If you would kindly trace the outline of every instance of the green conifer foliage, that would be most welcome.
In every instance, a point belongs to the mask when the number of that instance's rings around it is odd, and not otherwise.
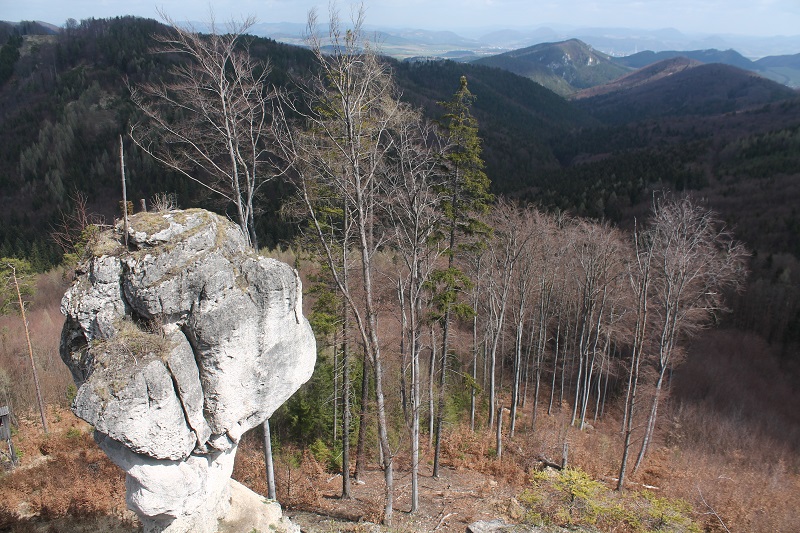
[[[439,103],[446,111],[440,123],[448,136],[450,147],[444,161],[448,171],[442,208],[449,223],[448,235],[441,236],[448,239],[448,268],[433,274],[431,282],[439,287],[433,300],[441,307],[435,312],[441,316],[442,333],[441,368],[436,426],[434,465],[433,476],[438,477],[442,425],[444,414],[450,319],[453,312],[466,317],[463,305],[458,304],[459,296],[469,284],[455,267],[454,258],[459,249],[467,249],[482,245],[482,238],[490,229],[478,218],[487,212],[494,196],[489,192],[490,180],[483,170],[484,164],[481,155],[481,140],[478,134],[477,120],[471,115],[471,107],[476,97],[469,91],[466,76],[461,76],[459,89],[449,101]],[[463,242],[456,242],[462,236],[469,237]]]

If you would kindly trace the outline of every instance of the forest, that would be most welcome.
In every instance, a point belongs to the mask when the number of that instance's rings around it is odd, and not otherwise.
[[[0,162],[1,390],[20,427],[58,417],[76,391],[57,353],[61,320],[56,307],[70,274],[92,251],[95,229],[121,217],[119,162],[123,145],[128,199],[144,198],[152,210],[199,206],[225,213],[239,225],[253,248],[294,265],[303,277],[307,314],[317,337],[319,356],[313,378],[271,420],[281,502],[297,508],[323,506],[291,486],[339,475],[337,494],[345,502],[371,472],[379,472],[383,482],[366,515],[401,528],[426,505],[420,479],[463,468],[491,475],[515,488],[519,522],[631,531],[788,531],[800,496],[800,420],[796,412],[800,334],[796,149],[800,107],[797,97],[731,111],[652,117],[624,123],[603,119],[524,78],[486,67],[442,62],[407,64],[384,58],[363,28],[363,13],[352,21],[311,21],[307,50],[247,36],[250,20],[201,35],[173,23],[130,18],[71,21],[58,36],[36,35],[35,24],[9,34],[0,54],[0,115],[3,121]],[[81,508],[85,518],[108,510],[95,502],[46,503],[42,498],[40,515],[54,518]],[[237,474],[263,492],[263,471],[254,465],[259,438],[252,437]],[[30,488],[10,475],[0,479],[0,492],[9,503]],[[0,507],[0,526],[16,524],[9,506]],[[27,435],[26,454],[49,449]],[[221,120],[238,125],[222,135]],[[311,461],[324,475],[302,468]],[[544,465],[561,477],[543,476]]]

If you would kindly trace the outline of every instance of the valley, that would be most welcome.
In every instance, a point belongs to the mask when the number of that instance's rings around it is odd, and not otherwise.
[[[597,52],[601,45],[540,28],[535,32],[462,37],[452,31],[377,35],[384,53],[378,62],[396,87],[398,109],[431,122],[432,137],[452,139],[454,91],[468,87],[466,152],[482,161],[469,172],[486,173],[488,191],[472,183],[475,204],[436,204],[465,230],[446,247],[448,226],[438,218],[425,267],[440,273],[420,288],[417,373],[422,442],[416,464],[412,449],[412,349],[403,281],[410,271],[397,241],[399,189],[376,187],[369,228],[376,247],[341,261],[370,256],[376,278],[374,301],[386,380],[388,443],[396,471],[395,531],[462,531],[476,519],[619,531],[792,531],[800,501],[800,419],[797,411],[800,376],[800,103],[797,56],[788,53],[751,60],[733,51],[670,52],[681,36],[662,34],[663,47],[620,57]],[[167,79],[183,60],[175,54],[153,54],[153,37],[169,31],[162,23],[136,17],[84,20],[62,31],[29,23],[17,43],[8,25],[0,25],[0,41],[13,66],[0,88],[0,255],[30,264],[29,319],[52,435],[41,433],[21,321],[3,292],[0,336],[0,402],[13,405],[22,468],[0,476],[0,531],[137,530],[137,519],[124,509],[124,478],[96,447],[86,426],[67,410],[76,390],[59,356],[59,302],[71,274],[94,244],[87,221],[111,226],[120,218],[119,143],[124,142],[128,198],[155,208],[206,207],[236,221],[236,206],[157,162],[129,139],[130,127],[144,119],[128,88]],[[262,187],[253,227],[261,253],[297,267],[305,289],[305,309],[317,334],[318,360],[312,380],[273,416],[278,499],[307,531],[372,531],[383,518],[384,480],[373,364],[344,304],[319,245],[297,197],[299,175],[288,173]],[[656,215],[687,204],[717,231],[704,261],[736,269],[709,281],[666,362],[658,362],[657,306],[646,312],[652,328],[637,351],[636,264]],[[251,58],[270,63],[269,86],[300,100],[319,74],[320,58],[296,43],[298,27],[254,26],[263,37],[246,37]],[[262,436],[255,430],[244,437],[233,477],[265,495]],[[624,448],[639,452],[651,404],[659,407],[648,454],[620,493],[616,489]],[[351,500],[341,499],[343,396],[352,410],[350,475],[356,476]],[[329,194],[327,186],[318,188],[329,235],[347,235],[341,195]],[[420,466],[420,510],[412,514],[411,468]],[[640,403],[630,403],[636,356],[642,353]],[[458,316],[444,319],[446,289],[456,287]],[[73,238],[67,250],[57,247],[51,235],[62,231]],[[384,178],[402,156],[387,147]],[[366,271],[352,269],[350,282],[361,287]],[[452,151],[431,168],[453,168]],[[332,249],[357,250],[349,236]],[[357,289],[353,301],[366,302],[367,289]],[[464,279],[446,268],[452,256]],[[323,108],[296,106],[297,116]],[[318,116],[319,124],[335,114],[330,107]],[[442,427],[438,449],[435,442],[437,417]],[[441,349],[447,326],[451,345]],[[442,195],[444,181],[429,190]]]

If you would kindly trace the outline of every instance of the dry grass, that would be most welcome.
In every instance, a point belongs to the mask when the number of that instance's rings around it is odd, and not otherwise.
[[[659,476],[666,492],[684,494],[704,517],[708,530],[724,531],[723,524],[731,531],[775,532],[795,530],[800,502],[800,413],[797,409],[796,377],[784,370],[769,346],[757,337],[730,331],[716,331],[708,334],[696,344],[691,356],[675,380],[672,409],[667,415],[673,419],[664,432],[664,446],[660,454],[661,471]]]
[[[284,507],[291,508],[313,509],[318,508],[321,502],[321,494],[318,489],[330,476],[308,451],[291,446],[286,446],[276,453],[274,459],[277,498]],[[268,494],[267,489],[263,450],[259,429],[246,434],[240,444],[237,454],[233,477],[259,494]]]
[[[72,382],[71,375],[60,358],[59,351],[60,335],[64,319],[59,310],[60,302],[68,283],[63,276],[63,271],[58,269],[39,276],[36,294],[27,314],[31,330],[31,339],[44,401],[49,405],[67,406],[68,402],[68,390]],[[32,411],[36,405],[35,390],[22,321],[18,315],[0,316],[0,405],[10,405],[14,413],[24,413]]]
[[[94,443],[89,426],[75,418],[70,412],[60,408],[49,408],[51,431],[48,435],[42,433],[36,420],[22,417],[15,441],[21,456],[21,466],[0,478],[0,531],[32,531],[43,523],[56,527],[55,531],[74,531],[82,524],[89,526],[101,519],[109,531],[135,531],[137,522],[133,515],[124,508],[124,474]]]
[[[709,531],[794,531],[800,502],[800,421],[796,385],[798,379],[767,344],[757,338],[732,331],[705,332],[677,370],[661,410],[655,441],[641,471],[629,478],[632,488],[644,483],[658,487],[657,495],[691,502],[697,520]],[[41,436],[21,320],[16,316],[0,317],[0,404],[10,403],[15,412],[24,414],[15,442],[23,453],[24,468],[0,479],[0,525],[26,532],[34,523],[28,514],[55,524],[69,514],[91,520],[106,516],[125,526],[123,474],[98,450],[85,429],[73,424],[57,429],[73,417],[60,406],[66,406],[71,379],[57,352],[62,320],[58,306],[66,284],[58,271],[40,277],[37,295],[29,311],[36,359],[53,434],[48,438]],[[495,458],[495,433],[484,429],[470,432],[464,419],[445,428],[442,461],[453,483],[472,483],[489,498],[499,490],[492,482],[521,494],[541,465],[540,457],[559,463],[564,442],[569,443],[569,462],[612,488],[621,455],[618,414],[610,403],[605,417],[583,432],[569,426],[570,405],[563,405],[548,417],[545,402],[540,407],[536,431],[530,431],[531,400],[520,412],[515,438],[505,437],[503,459]],[[341,479],[328,472],[307,452],[285,445],[276,454],[276,475],[279,501],[290,509],[324,510],[334,514],[340,501],[330,499]],[[259,493],[266,494],[260,438],[254,432],[243,439],[237,458],[235,477]],[[383,502],[380,471],[373,470],[374,483],[361,489],[357,504],[342,505],[339,515],[350,519],[379,520]],[[409,452],[407,434],[401,429],[396,434],[398,502],[404,502],[408,491]],[[423,479],[429,480],[432,452],[423,445]],[[387,352],[387,375],[397,375],[400,365],[399,359]],[[391,398],[399,398],[396,381],[391,379],[386,388]],[[438,502],[445,492],[435,487],[427,497]],[[399,402],[390,402],[396,409],[390,414],[400,427]],[[291,261],[291,251],[278,253]],[[384,321],[390,330],[396,326],[392,320]],[[504,504],[493,510],[503,516]],[[387,330],[387,339],[395,339],[395,333]],[[541,392],[543,399],[550,395],[546,387]]]

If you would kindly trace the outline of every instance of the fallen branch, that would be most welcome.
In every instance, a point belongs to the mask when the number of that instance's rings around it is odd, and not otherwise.
[[[561,464],[553,462],[544,456],[543,455],[539,455],[536,459],[544,465],[544,466],[552,468],[560,471],[562,468]]]
[[[727,527],[722,519],[712,506],[711,507],[705,499],[700,488],[697,484],[696,488],[701,499],[703,503],[710,511],[702,514],[710,514],[716,517],[725,532],[731,533]]]
[[[626,486],[629,485],[638,485],[646,489],[653,490],[661,490],[660,487],[628,481],[626,481]],[[612,481],[615,483],[618,482],[618,478],[609,476],[604,476],[604,479]]]
[[[442,525],[445,520],[452,516],[456,515],[458,513],[452,512],[454,513],[449,513],[441,517],[438,523],[434,529],[434,531],[438,530]]]

